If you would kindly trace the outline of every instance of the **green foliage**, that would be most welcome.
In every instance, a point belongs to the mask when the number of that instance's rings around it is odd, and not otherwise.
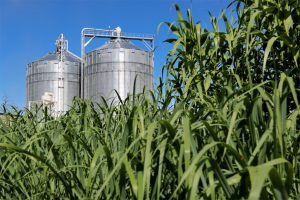
[[[223,12],[222,17],[227,28],[226,32],[219,32],[216,18],[211,16],[213,32],[201,28],[200,23],[193,24],[191,10],[187,11],[188,21],[183,20],[179,7],[175,4],[178,20],[174,23],[166,23],[177,38],[164,41],[174,44],[174,48],[169,52],[164,68],[167,72],[167,80],[158,85],[156,94],[146,90],[141,94],[133,94],[123,101],[119,99],[115,104],[108,105],[103,97],[101,105],[94,105],[90,102],[75,98],[69,112],[54,118],[46,108],[40,107],[33,110],[17,111],[16,115],[6,112],[0,124],[0,199],[173,199],[300,199],[300,186],[299,151],[300,147],[299,120],[300,109],[298,100],[299,94],[299,1],[257,1],[235,2],[238,21],[235,27],[231,16],[231,26]],[[169,106],[174,106],[173,111],[169,110]]]

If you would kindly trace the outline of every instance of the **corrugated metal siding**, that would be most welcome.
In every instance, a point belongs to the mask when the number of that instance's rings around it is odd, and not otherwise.
[[[56,106],[56,111],[67,111],[72,103],[73,96],[79,96],[80,84],[80,62],[75,59],[76,62],[67,55],[65,56],[66,60],[63,66],[62,72],[63,82],[63,88],[58,88],[59,78],[59,66],[57,62],[57,55],[53,54],[47,54],[46,56],[36,61],[32,62],[27,65],[27,70],[26,81],[27,79],[26,88],[26,105],[29,109],[29,101],[40,101],[45,92],[49,92],[54,94],[55,100],[57,103],[57,105],[60,100],[61,107]],[[61,90],[61,96],[58,100],[59,95],[58,95]],[[43,59],[47,60],[46,64]]]
[[[154,76],[153,65],[153,58],[149,56],[149,52],[137,47],[130,42],[121,40],[111,41],[98,48],[86,54],[87,57],[90,54],[98,58],[89,61],[85,67],[85,72],[84,87],[85,99],[89,99],[90,91],[93,94],[92,101],[99,103],[101,103],[99,96],[99,94],[103,95],[106,98],[111,98],[118,97],[112,89],[116,89],[123,100],[127,97],[127,93],[133,94],[133,86],[135,77],[138,73],[139,75],[136,82],[136,93],[142,93],[145,84],[149,90],[153,90],[153,80]],[[94,74],[95,76],[94,86],[92,92],[93,77],[89,74]],[[112,99],[108,102],[110,103]]]

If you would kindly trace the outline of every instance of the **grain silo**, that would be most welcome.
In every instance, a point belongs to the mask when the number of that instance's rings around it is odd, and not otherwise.
[[[85,54],[84,60],[84,98],[87,99],[92,95],[92,102],[101,103],[100,95],[111,100],[118,95],[113,91],[113,89],[117,90],[122,100],[127,98],[127,93],[133,94],[134,79],[138,73],[136,84],[136,93],[142,93],[144,86],[147,86],[147,90],[153,90],[154,78],[154,68],[153,53],[138,47],[127,39],[136,39],[143,40],[143,35],[131,34],[125,34],[121,33],[121,29],[118,27],[106,35],[105,36],[105,31],[98,33],[94,31],[94,36],[110,38],[110,40],[100,47]],[[150,40],[153,42],[154,37],[152,34]]]
[[[26,107],[29,108],[36,104],[40,105],[43,104],[47,104],[55,111],[63,112],[68,110],[74,96],[79,96],[80,92],[80,86],[81,64],[80,58],[68,51],[68,42],[61,33],[56,43],[56,47],[55,52],[49,53],[43,57],[35,61],[31,62],[27,65],[26,86]]]

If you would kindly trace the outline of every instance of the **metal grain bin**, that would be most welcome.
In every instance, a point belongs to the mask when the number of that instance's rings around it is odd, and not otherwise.
[[[73,96],[79,96],[80,92],[80,64],[81,66],[80,60],[71,56],[71,54],[66,47],[67,45],[65,39],[61,35],[57,42],[57,46],[55,52],[49,53],[45,56],[35,61],[31,62],[27,65],[26,86],[26,105],[28,109],[35,104],[43,104],[42,96],[46,93],[54,94],[53,111],[67,111],[72,102]]]
[[[136,84],[136,94],[142,92],[145,84],[148,90],[153,90],[154,76],[154,68],[153,57],[151,53],[134,45],[129,41],[121,39],[115,39],[107,42],[102,46],[90,52],[85,55],[84,80],[84,95],[85,99],[89,99],[90,95],[92,96],[92,102],[101,103],[100,96],[101,95],[111,100],[118,95],[114,92],[110,92],[114,89],[117,90],[122,100],[127,99],[127,93],[132,94],[135,76],[139,73]]]

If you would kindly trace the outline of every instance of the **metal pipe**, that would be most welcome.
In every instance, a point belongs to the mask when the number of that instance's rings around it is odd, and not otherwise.
[[[81,97],[82,101],[84,99],[84,95],[83,91],[84,85],[82,84],[84,84],[83,80],[84,76],[84,69],[83,71],[84,65],[84,36],[83,31],[86,29],[83,29],[81,35],[81,88],[80,86],[81,92]]]
[[[81,61],[82,59],[71,52],[67,50],[67,52]]]
[[[62,64],[63,50],[63,42],[64,44],[63,38],[63,34],[60,35],[60,39],[59,43],[61,48],[60,49],[60,69],[59,84],[59,93],[58,91],[59,97],[59,109],[57,110],[61,111],[61,102],[60,98],[62,97],[61,91],[62,93],[62,70],[63,62]]]
[[[60,74],[61,80],[61,97],[62,101],[61,101],[60,106],[61,112],[63,109],[62,110],[63,96],[63,81],[62,74],[62,70],[64,63],[63,64],[64,49],[63,50],[64,44],[64,39],[62,34],[61,43],[62,43],[61,48],[61,66],[60,70],[61,76]]]
[[[66,41],[66,51],[68,51],[68,40],[64,40]]]
[[[59,72],[58,81],[58,113],[60,110],[60,74]],[[61,34],[58,38],[57,43],[57,48],[56,48],[58,52],[58,48],[60,44],[60,40],[59,42],[61,36]],[[59,61],[58,64],[58,70],[60,70],[61,63]]]
[[[96,36],[92,37],[85,45],[84,43],[84,47],[88,45],[95,37]]]

